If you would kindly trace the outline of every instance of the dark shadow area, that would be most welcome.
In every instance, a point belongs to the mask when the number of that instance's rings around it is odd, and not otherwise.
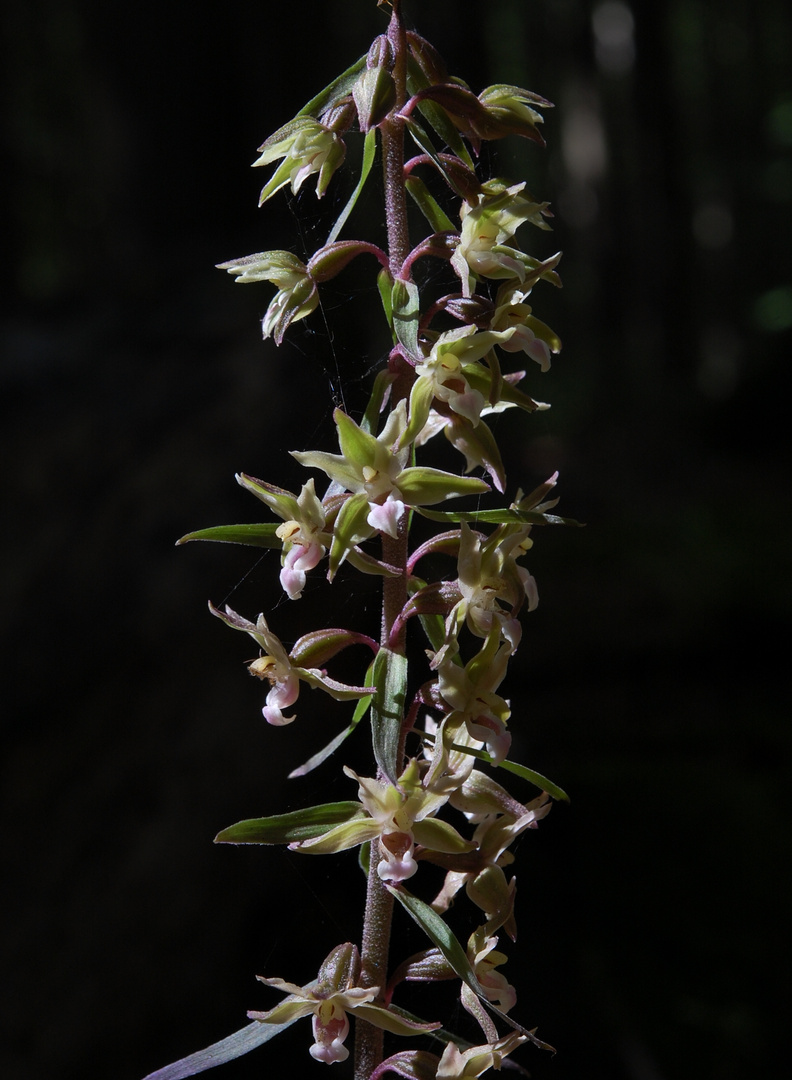
[[[319,208],[310,189],[255,209],[265,170],[248,171],[257,146],[368,46],[387,18],[373,0],[306,0],[288,9],[265,3],[104,5],[88,0],[33,0],[2,10],[7,282],[0,311],[3,502],[3,967],[7,977],[0,1074],[20,1080],[131,1080],[228,1034],[276,999],[253,975],[308,981],[334,944],[356,938],[362,901],[353,852],[334,860],[211,845],[217,831],[237,820],[355,794],[333,765],[297,782],[283,778],[347,721],[341,705],[304,692],[295,728],[271,729],[261,719],[262,689],[243,669],[254,648],[208,615],[205,600],[268,617],[284,641],[327,619],[329,591],[318,573],[298,605],[282,600],[276,556],[225,545],[172,547],[190,529],[263,517],[259,505],[233,482],[240,470],[292,489],[302,481],[288,450],[334,449],[333,392],[356,409],[388,349],[366,267],[328,286],[322,313],[298,324],[280,350],[259,336],[270,287],[238,287],[213,264],[263,249],[313,250],[355,183],[339,175]],[[500,418],[511,487],[531,488],[559,468],[560,510],[587,528],[537,532],[529,563],[541,593],[509,683],[516,756],[572,793],[518,848],[520,946],[508,972],[520,991],[519,1016],[559,1049],[556,1057],[523,1051],[519,1059],[538,1080],[739,1080],[779,1073],[789,948],[789,677],[783,661],[790,635],[789,360],[792,343],[792,10],[784,0],[670,0],[652,5],[580,0],[434,0],[410,5],[407,13],[476,92],[495,81],[527,86],[556,102],[544,126],[548,150],[507,139],[488,158],[555,208],[554,233],[520,232],[521,242],[541,256],[563,247],[563,292],[537,286],[532,303],[565,343],[549,374],[529,373],[526,389],[554,407],[531,418]],[[221,1080],[323,1068],[308,1058],[306,1023],[217,1074]],[[341,574],[333,619],[378,634],[378,596]],[[419,987],[413,1007],[431,1012]],[[360,746],[343,758],[362,766]]]

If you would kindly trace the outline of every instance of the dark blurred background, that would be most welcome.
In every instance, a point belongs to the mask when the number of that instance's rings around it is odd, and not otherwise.
[[[306,982],[331,946],[356,936],[362,898],[351,853],[336,862],[269,850],[212,847],[214,833],[238,819],[355,794],[334,765],[287,785],[282,777],[338,730],[346,714],[327,698],[304,693],[297,727],[271,730],[260,717],[262,689],[241,666],[256,650],[207,615],[206,599],[267,616],[285,641],[327,618],[328,595],[318,574],[299,605],[282,602],[275,557],[223,545],[172,547],[191,528],[263,517],[232,477],[240,469],[294,489],[301,477],[287,449],[334,448],[330,390],[342,380],[353,408],[386,349],[366,274],[331,283],[322,315],[299,324],[280,350],[259,338],[269,287],[238,288],[212,265],[265,248],[316,248],[355,181],[340,175],[318,211],[311,191],[255,209],[263,171],[249,172],[257,145],[366,48],[387,18],[372,0],[109,5],[91,0],[34,0],[2,7],[7,288],[2,298],[4,745],[2,1075],[22,1080],[133,1079],[242,1027],[246,1010],[275,1004],[254,973]],[[532,1075],[560,1080],[727,1080],[778,1075],[788,989],[789,653],[790,547],[788,408],[792,307],[792,10],[786,0],[678,0],[630,5],[622,0],[412,0],[406,14],[477,92],[496,80],[530,87],[557,103],[544,125],[547,151],[509,139],[485,155],[487,168],[521,179],[556,208],[555,233],[520,232],[537,255],[564,248],[563,291],[537,287],[534,308],[565,340],[550,374],[529,373],[529,391],[553,403],[552,412],[498,427],[509,447],[511,484],[529,488],[560,468],[561,510],[588,527],[539,533],[529,563],[542,595],[507,688],[514,700],[515,754],[572,793],[519,847],[519,948],[507,970],[522,991],[518,1015],[558,1048],[557,1056],[520,1052]],[[316,1076],[302,1023],[269,1048],[222,1069],[228,1080],[294,1070]],[[344,577],[334,593],[346,617],[376,634],[376,600]],[[433,1014],[424,990],[416,992],[415,1010]],[[362,766],[358,745],[339,756]]]

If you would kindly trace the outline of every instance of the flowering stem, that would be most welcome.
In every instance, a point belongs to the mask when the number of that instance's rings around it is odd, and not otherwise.
[[[395,116],[406,100],[406,39],[401,14],[401,0],[392,0],[392,15],[387,35],[394,49],[393,77],[396,85],[396,103],[388,118],[381,124],[389,267],[392,277],[399,277],[410,249],[404,176],[404,127]],[[361,987],[379,986],[384,989],[387,982],[388,957],[394,901],[377,872],[380,857],[378,839],[369,844],[369,866],[364,923],[361,944]],[[407,600],[406,565],[408,554],[407,514],[402,517],[396,539],[383,534],[382,556],[385,563],[402,568],[402,575],[384,578],[382,612],[381,643],[403,654],[405,647],[404,626],[394,642],[390,640],[393,627]],[[354,1080],[368,1080],[383,1058],[383,1030],[358,1019],[355,1026]],[[409,382],[401,375],[392,386],[392,408],[409,393]],[[398,761],[403,759],[404,735],[403,731]]]

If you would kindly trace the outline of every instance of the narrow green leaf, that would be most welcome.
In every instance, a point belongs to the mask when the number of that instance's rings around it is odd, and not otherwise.
[[[463,521],[471,523],[492,524],[522,524],[583,526],[583,524],[575,520],[554,515],[532,511],[522,511],[509,508],[471,512],[449,511],[431,511],[423,507],[415,506],[416,513],[431,520],[443,523],[459,523]]]
[[[327,244],[333,243],[337,238],[350,215],[357,201],[371,170],[374,161],[376,148],[376,127],[371,127],[365,136],[364,149],[359,180],[347,203],[335,223],[327,239]]]
[[[337,825],[365,815],[360,803],[353,800],[314,806],[280,815],[241,821],[221,831],[215,839],[216,843],[250,844],[286,844],[323,835]]]
[[[336,100],[349,94],[361,71],[366,67],[366,55],[362,55],[358,60],[335,79],[304,106],[297,115],[301,116],[306,115],[316,117],[329,105]]]
[[[405,186],[408,192],[434,231],[439,233],[448,231],[452,232],[456,231],[454,225],[431,194],[422,179],[418,176],[410,175],[405,179]]]
[[[405,119],[405,125],[417,146],[430,157],[440,173],[452,189],[460,198],[465,199],[465,194],[460,189],[451,171],[448,170],[423,128],[414,117],[411,116]]]
[[[282,548],[282,540],[275,535],[280,522],[239,525],[231,525],[212,527],[196,531],[185,535],[176,542],[177,545],[199,540],[241,544],[251,546],[270,548]]]
[[[541,790],[546,792],[553,798],[561,801],[570,802],[570,798],[564,790],[549,780],[541,774],[522,765],[505,759],[498,766],[526,780]]]
[[[441,917],[427,904],[411,894],[402,887],[396,888],[385,883],[388,889],[423,930],[432,942],[441,952],[459,978],[463,980],[478,996],[482,997],[484,993],[483,989],[477,978],[464,949],[450,928]]]
[[[296,778],[308,774],[329,758],[342,743],[350,736],[367,712],[371,702],[371,695],[358,700],[349,726],[337,735],[321,750],[315,754],[303,764],[288,774],[288,778]],[[370,681],[373,677],[373,662],[366,675],[365,685],[374,685]]]
[[[239,1057],[267,1042],[293,1024],[295,1019],[279,1024],[271,1024],[255,1021],[242,1029],[202,1050],[187,1056],[148,1075],[144,1080],[181,1080]]]
[[[396,785],[400,767],[397,757],[405,700],[408,665],[407,658],[384,647],[379,651],[373,666],[373,676],[377,691],[371,702],[372,743],[378,766],[391,783]]]

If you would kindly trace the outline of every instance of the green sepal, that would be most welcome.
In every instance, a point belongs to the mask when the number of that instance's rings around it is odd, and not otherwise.
[[[368,498],[365,492],[359,492],[345,501],[336,519],[329,559],[328,577],[331,582],[340,565],[357,542],[371,535],[372,531],[366,520],[369,510]]]
[[[352,490],[359,485],[360,480],[359,471],[347,463],[342,456],[333,454],[323,451],[290,451],[291,456],[306,468],[315,468],[323,471],[343,488]]]
[[[406,469],[398,477],[398,487],[408,503],[420,512],[420,505],[437,503],[449,498],[484,494],[490,490],[490,486],[484,481],[477,478],[465,477],[428,467],[417,466]]]
[[[347,701],[369,696],[373,686],[355,686],[340,682],[332,678],[323,671],[299,667],[295,667],[294,671],[302,681],[306,682],[312,689],[322,689],[336,700]]]
[[[466,419],[462,417],[453,420],[445,426],[444,433],[449,442],[466,457],[466,473],[478,466],[483,466],[489,474],[496,488],[501,494],[505,491],[506,481],[505,470],[499,448],[492,432],[488,425],[481,419],[475,427]]]
[[[470,512],[452,511],[431,511],[419,506],[413,508],[422,516],[440,523],[460,523],[464,521],[473,524],[507,524],[564,525],[583,527],[583,523],[576,520],[534,511],[523,511],[510,508]]]
[[[358,801],[344,801],[310,807],[284,814],[241,821],[221,831],[215,838],[215,843],[247,844],[288,844],[323,835],[340,824],[359,819],[364,820],[367,815]]]
[[[413,282],[398,278],[394,281],[391,300],[393,325],[398,341],[415,361],[422,357],[418,342],[418,327],[420,315],[420,297],[417,285]]]
[[[259,523],[243,525],[229,525],[206,528],[185,535],[177,541],[176,546],[192,541],[211,541],[240,544],[249,546],[269,548],[282,548],[282,540],[275,534],[280,523]]]
[[[294,162],[286,156],[271,176],[263,188],[258,198],[258,205],[263,206],[277,191],[286,186],[292,177],[292,171],[294,167]],[[281,129],[281,132],[275,133],[279,135],[286,129]],[[292,121],[292,125],[295,125],[295,121]]]
[[[347,553],[346,558],[350,564],[363,573],[380,576],[400,576],[402,571],[397,567],[384,563],[358,548],[351,548]]]
[[[535,336],[544,341],[548,346],[553,354],[560,353],[562,346],[561,340],[558,336],[548,325],[532,315],[528,315],[524,320],[526,325],[534,332]]]
[[[463,365],[462,369],[470,385],[484,395],[491,403],[506,402],[517,406],[529,412],[544,411],[549,407],[544,403],[537,402],[515,386],[508,378],[501,378],[493,377],[493,372],[485,370],[481,365]]]
[[[300,509],[298,501],[293,493],[244,473],[238,473],[236,477],[237,483],[246,490],[252,493],[266,505],[285,520],[297,519],[300,515]]]
[[[357,185],[332,228],[327,240],[327,244],[333,243],[337,238],[350,215],[360,195],[371,170],[375,158],[376,146],[376,128],[371,128],[366,134],[364,142],[364,148],[360,174]]]
[[[413,384],[410,394],[409,405],[409,423],[400,441],[400,447],[408,446],[424,428],[428,420],[434,398],[434,387],[431,379],[425,376],[419,376]]]
[[[431,194],[421,178],[412,174],[405,179],[405,187],[412,198],[434,231],[438,233],[445,232],[453,232],[457,231],[454,225]]]
[[[360,845],[358,852],[358,864],[365,878],[368,879],[370,870],[371,854],[371,850],[372,842],[368,842]]]
[[[406,657],[383,647],[378,653],[373,666],[373,679],[377,689],[372,699],[371,710],[372,743],[376,761],[383,774],[394,786],[398,786],[399,764],[397,757],[405,703],[408,666]]]
[[[381,450],[374,435],[365,431],[346,413],[341,409],[337,408],[334,412],[334,420],[337,426],[339,445],[344,459],[348,462],[354,462],[359,465],[376,467],[376,456],[377,450]]]
[[[458,854],[470,851],[477,847],[475,842],[465,840],[450,824],[436,817],[428,817],[413,824],[412,832],[417,843],[430,850],[450,854]]]
[[[441,1027],[440,1022],[426,1022],[410,1020],[400,1014],[373,1003],[366,1003],[355,1006],[354,1015],[369,1022],[375,1026],[393,1034],[406,1036],[435,1031]]]
[[[363,431],[369,434],[374,434],[379,426],[379,419],[386,393],[396,377],[386,369],[379,372],[375,378],[370,396],[360,424]],[[388,286],[388,296],[390,296],[390,286]]]

